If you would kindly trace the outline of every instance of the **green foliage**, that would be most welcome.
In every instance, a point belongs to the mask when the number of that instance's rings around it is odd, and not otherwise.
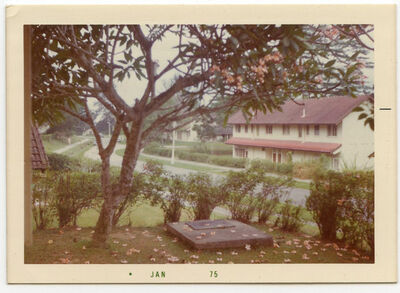
[[[323,155],[318,158],[319,159],[302,161],[293,163],[293,176],[297,178],[305,179],[309,179],[313,178],[316,174],[318,174],[327,170],[329,166],[329,158],[324,155]]]
[[[49,160],[49,164],[50,170],[57,171],[68,171],[66,170],[75,171],[79,171],[91,173],[96,172],[101,172],[101,164],[95,161],[88,159],[71,158],[71,157],[62,154],[52,153],[47,154]]]
[[[45,229],[52,223],[56,216],[56,215],[52,207],[52,203],[54,199],[54,181],[57,178],[55,173],[50,171],[46,171],[45,173],[34,171],[32,175],[32,210],[33,218],[35,222],[36,229],[41,230]]]
[[[316,222],[324,239],[336,240],[338,231],[342,232],[341,239],[353,245],[357,245],[365,249],[365,243],[372,252],[374,248],[374,171],[348,171],[340,172],[328,171],[316,175],[311,186],[311,193],[306,203],[307,209],[311,211]]]
[[[164,213],[164,223],[179,221],[187,196],[187,184],[184,177],[172,175],[165,171],[159,162],[152,160],[148,160],[145,165],[144,169],[144,173],[146,177],[146,181],[144,189],[144,193],[146,198],[150,199],[152,205],[160,205]]]
[[[252,220],[254,214],[257,208],[257,200],[255,194],[256,185],[261,182],[263,175],[251,169],[238,172],[229,172],[222,186],[222,192],[224,193],[225,203],[232,215],[233,219],[248,223]]]
[[[220,166],[236,168],[245,168],[247,164],[247,159],[245,158],[234,158],[230,156],[210,156],[209,155],[207,163],[214,164]]]
[[[59,227],[64,227],[72,222],[76,226],[76,221],[79,214],[85,209],[94,207],[94,199],[101,193],[100,179],[98,174],[92,174],[81,172],[57,171],[58,172],[47,171],[44,173],[34,172],[32,180],[32,203],[33,215],[37,229],[46,229],[57,217]]]
[[[184,208],[187,196],[187,183],[184,177],[178,176],[173,174],[169,179],[167,189],[165,196],[161,202],[161,207],[164,212],[164,223],[172,222],[176,222],[180,220],[182,209]]]
[[[67,172],[58,176],[55,190],[56,194],[54,205],[57,211],[59,222],[59,227],[61,228],[71,223],[76,224],[77,217],[82,210],[91,207],[94,200],[101,192],[100,179],[98,174],[91,174],[79,172]]]
[[[192,151],[196,153],[203,153],[211,155],[232,155],[232,147],[223,143],[219,142],[207,142],[205,143],[197,143],[193,145],[192,144],[191,151]]]
[[[219,185],[213,181],[210,175],[203,173],[197,173],[188,175],[187,180],[187,189],[188,195],[187,200],[193,212],[194,216],[194,220],[209,219],[214,208],[223,202],[223,193]]]
[[[79,166],[79,162],[65,155],[54,153],[50,153],[46,156],[48,156],[49,162],[49,166],[51,170],[58,171],[71,170],[76,168]]]
[[[301,208],[300,206],[295,206],[291,204],[290,200],[286,200],[284,204],[280,207],[278,215],[277,219],[276,217],[275,225],[280,227],[282,230],[290,232],[298,232],[302,225],[302,221],[300,216]]]
[[[290,163],[284,163],[276,164],[269,160],[255,159],[257,160],[251,160],[250,165],[253,168],[259,169],[263,171],[265,173],[271,172],[275,172],[281,174],[290,176],[292,175],[293,167],[293,163],[289,162]]]
[[[122,215],[131,207],[135,206],[138,201],[145,196],[145,192],[149,185],[148,180],[146,180],[146,175],[143,173],[136,173],[133,177],[133,182],[130,188],[130,192],[129,192],[127,197],[122,201],[114,214],[112,222],[113,226],[117,225]],[[118,184],[117,180],[117,176],[113,176],[114,184]],[[131,215],[128,215],[129,220]]]
[[[175,152],[176,157],[180,159],[185,160],[212,164],[220,166],[230,167],[237,168],[245,168],[247,161],[245,158],[234,158],[230,156],[213,155],[209,155],[205,153],[198,153],[185,150],[176,149]],[[172,150],[168,148],[162,147],[153,144],[144,148],[143,153],[148,154],[161,156],[166,157],[171,157],[172,153]]]
[[[269,219],[276,209],[281,199],[285,198],[287,196],[289,191],[288,187],[293,184],[292,178],[288,177],[277,177],[279,178],[271,177],[265,177],[261,183],[261,190],[255,194],[256,200],[256,210],[258,217],[258,223],[262,224],[269,220]]]

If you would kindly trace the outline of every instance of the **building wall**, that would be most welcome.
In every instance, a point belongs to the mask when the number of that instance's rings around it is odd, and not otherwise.
[[[233,137],[243,138],[262,139],[282,140],[301,141],[315,142],[338,143],[342,143],[342,122],[337,127],[337,136],[328,136],[328,125],[319,125],[319,135],[316,135],[314,129],[314,125],[310,125],[308,135],[306,132],[306,125],[287,125],[290,129],[290,134],[283,134],[283,125],[272,125],[272,134],[266,133],[266,125],[253,125],[253,132],[251,126],[252,125],[248,125],[248,130],[246,134],[245,129],[246,125],[241,125],[239,133],[235,125],[233,128]],[[302,137],[299,137],[299,126],[302,130]]]
[[[343,119],[343,139],[342,150],[340,155],[342,160],[341,164],[346,164],[351,167],[364,168],[374,168],[374,158],[368,158],[369,155],[374,152],[374,133],[368,125],[364,126],[364,120],[358,120],[359,112],[351,113]]]
[[[342,145],[337,154],[333,155],[326,154],[331,160],[331,166],[333,169],[333,158],[338,159],[340,170],[346,165],[350,167],[363,168],[373,168],[375,159],[367,157],[374,152],[374,133],[368,126],[364,126],[364,121],[358,120],[359,112],[352,112],[344,118],[342,122],[337,127],[337,136],[328,135],[328,125],[319,125],[319,136],[315,132],[314,125],[309,125],[309,134],[306,133],[306,125],[288,125],[290,132],[289,134],[283,134],[283,125],[272,125],[272,134],[266,132],[266,125],[247,125],[247,132],[245,131],[246,125],[241,124],[239,133],[235,124],[233,128],[233,137],[242,138],[279,140],[285,140],[309,142],[338,143]],[[259,147],[243,147],[239,146],[237,147],[248,151],[248,159],[263,159],[272,160],[274,152],[280,151],[282,155],[282,162],[287,162],[287,150],[283,150],[263,149]],[[314,152],[292,151],[292,158],[293,162],[304,161],[317,159],[323,154]],[[299,126],[302,131],[302,136],[299,138]],[[233,155],[236,157],[235,147],[233,147]]]

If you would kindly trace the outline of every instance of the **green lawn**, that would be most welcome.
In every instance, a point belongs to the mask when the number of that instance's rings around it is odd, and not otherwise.
[[[127,209],[127,210],[121,217],[118,226],[124,226],[129,224],[134,227],[152,227],[163,224],[164,218],[162,209],[158,206],[152,206],[149,202],[145,201],[141,201],[134,206]],[[92,208],[84,210],[80,214],[77,219],[77,225],[81,227],[95,227],[99,214],[100,208],[100,204],[98,204],[98,208]],[[182,221],[190,220],[192,218],[189,209],[185,209],[182,213],[181,220]],[[218,213],[213,212],[210,219],[222,219],[227,217]],[[49,227],[50,229],[54,229],[58,227],[58,221],[54,220]],[[33,220],[33,229],[36,230],[35,224]]]
[[[84,153],[93,147],[93,141],[91,140],[84,143],[78,145],[72,148],[67,151],[62,153],[64,155],[75,158],[79,159],[83,159],[84,157]]]
[[[209,250],[197,250],[191,248],[167,232],[162,225],[151,227],[120,227],[113,230],[108,241],[108,248],[96,248],[91,246],[91,239],[93,228],[71,228],[63,230],[53,229],[35,232],[33,236],[33,245],[25,248],[25,264],[54,264],[67,263],[114,264],[121,263],[136,264],[165,263],[233,263],[237,264],[244,263],[373,263],[373,259],[350,248],[337,244],[321,241],[317,238],[300,233],[289,233],[274,229],[266,225],[253,224],[251,225],[272,235],[275,243],[274,247],[252,247],[248,250],[244,248]]]
[[[184,163],[176,161],[173,165],[169,159],[158,159],[160,158],[155,159],[151,157],[144,154],[140,154],[139,159],[139,160],[143,161],[150,160],[154,160],[164,165],[173,167],[186,169],[194,171],[201,172],[212,173],[222,175],[226,173],[226,171],[221,171],[218,167],[214,168],[196,165],[197,164]],[[124,149],[120,149],[116,151],[116,155],[123,156],[124,152]]]
[[[51,153],[55,151],[64,147],[68,146],[68,145],[67,141],[59,140],[52,137],[52,134],[42,134],[41,136],[44,148],[47,153]],[[71,139],[71,144],[82,140],[83,138],[79,136],[74,135],[70,137]]]

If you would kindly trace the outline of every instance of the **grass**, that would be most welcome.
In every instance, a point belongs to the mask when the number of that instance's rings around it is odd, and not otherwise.
[[[65,141],[53,138],[51,134],[43,134],[41,136],[44,148],[47,153],[51,153],[57,150],[67,146],[70,145]],[[81,141],[84,138],[74,135],[70,137],[71,141],[71,144]]]
[[[118,226],[124,226],[129,224],[134,227],[152,227],[163,224],[164,218],[162,209],[158,206],[152,206],[149,202],[145,201],[140,201],[135,206],[128,208],[126,212],[122,215],[119,221]],[[99,201],[96,208],[90,208],[82,211],[77,219],[77,225],[81,227],[94,227],[98,219],[100,208],[100,201]],[[186,221],[192,219],[189,208],[182,211],[181,221]],[[221,219],[226,217],[218,213],[213,212],[210,219]],[[49,226],[50,229],[54,229],[58,227],[58,221],[54,220]],[[33,229],[36,230],[35,224]]]
[[[222,175],[226,173],[225,171],[221,171],[218,167],[214,168],[198,165],[196,164],[184,163],[177,161],[176,160],[174,164],[172,164],[170,160],[159,159],[159,158],[155,159],[152,157],[148,156],[144,154],[140,154],[139,159],[139,160],[143,161],[150,160],[148,159],[154,160],[166,166],[168,166],[185,169],[200,172],[212,173]],[[120,149],[116,151],[116,155],[123,156],[124,152],[124,149]]]
[[[62,154],[73,158],[82,159],[84,158],[84,153],[93,147],[93,142],[90,140],[86,142],[78,145],[72,148],[67,151],[62,153]]]
[[[167,232],[162,225],[151,227],[119,227],[113,230],[108,241],[108,248],[96,248],[91,246],[91,238],[94,228],[70,228],[63,230],[53,229],[38,231],[33,234],[33,245],[25,248],[25,263],[30,264],[88,263],[93,264],[112,264],[123,263],[134,264],[167,263],[172,262],[171,256],[176,257],[176,263],[233,263],[237,264],[246,263],[374,263],[369,257],[339,244],[328,243],[302,233],[289,233],[271,228],[266,225],[253,224],[251,225],[272,235],[275,243],[275,247],[251,247],[250,251],[244,248],[209,250],[197,250],[191,248]]]

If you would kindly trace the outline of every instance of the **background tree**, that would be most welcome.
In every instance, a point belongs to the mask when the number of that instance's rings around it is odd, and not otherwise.
[[[288,99],[293,99],[305,93],[320,97],[332,91],[344,94],[359,94],[360,64],[356,53],[361,54],[361,45],[357,44],[357,37],[345,35],[326,43],[326,31],[332,27],[292,25],[285,26],[269,25],[73,25],[49,26],[33,26],[32,53],[32,95],[33,117],[38,123],[59,121],[65,112],[88,124],[95,137],[102,163],[101,181],[104,203],[95,229],[94,240],[100,243],[105,241],[111,228],[114,213],[130,192],[138,154],[154,131],[171,131],[172,122],[176,120],[176,129],[196,116],[225,109],[227,116],[238,106],[246,116],[250,116],[256,111],[272,111],[279,108]],[[116,119],[109,142],[105,146],[95,125],[90,101],[94,99],[102,104]],[[110,177],[110,159],[121,131],[126,135],[126,147],[117,184],[112,184]],[[155,46],[167,45],[168,41],[175,55],[156,63]],[[118,82],[132,83],[132,91],[128,94],[135,96],[131,103],[127,103],[129,97],[120,95],[115,86]],[[159,92],[157,84],[172,75],[176,77],[169,87]],[[179,93],[181,102],[166,106],[168,101]],[[144,91],[134,90],[138,79],[146,84]],[[332,43],[343,46],[340,57],[333,57],[337,50]],[[362,30],[356,30],[359,39],[365,34]],[[340,26],[345,30],[352,26]],[[147,123],[150,116],[153,120]],[[360,50],[355,52],[357,45]]]

